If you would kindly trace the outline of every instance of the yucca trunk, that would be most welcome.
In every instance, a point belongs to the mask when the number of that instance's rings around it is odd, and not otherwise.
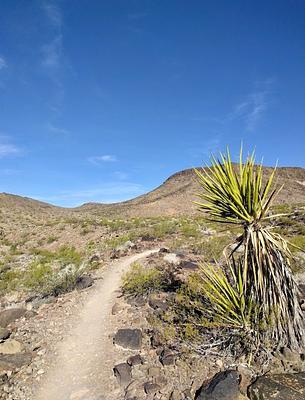
[[[258,224],[254,223],[244,226],[244,233],[238,242],[238,246],[244,245],[244,250],[241,256],[241,261],[243,265],[243,286],[245,298],[251,298],[254,304],[258,307],[257,320],[253,322],[258,324],[258,331],[260,336],[264,336],[272,341],[275,346],[288,346],[294,348],[302,347],[304,343],[304,317],[299,302],[299,297],[298,288],[291,271],[289,260],[289,251],[284,242],[279,235],[270,232],[269,228],[263,228]],[[230,256],[236,258],[237,254],[233,251]]]

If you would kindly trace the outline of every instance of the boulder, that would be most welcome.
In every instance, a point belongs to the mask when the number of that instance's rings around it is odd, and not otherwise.
[[[15,370],[20,368],[24,365],[29,365],[31,362],[32,358],[32,354],[30,353],[18,353],[16,354],[0,354],[0,373],[1,371],[10,370]]]
[[[139,329],[132,329],[126,328],[128,329],[119,329],[114,337],[114,343],[119,346],[125,349],[138,350],[141,348],[142,342],[142,331]]]
[[[10,335],[11,333],[8,329],[4,328],[3,329],[0,325],[0,341],[7,339]]]
[[[305,399],[305,372],[294,374],[280,374],[268,376],[264,376],[257,379],[255,383],[250,386],[248,390],[248,395],[251,400],[298,400]]]
[[[116,365],[113,370],[114,374],[118,381],[120,385],[126,387],[130,382],[132,377],[131,372],[131,366],[126,363],[123,363]]]
[[[24,314],[28,311],[24,308],[10,308],[12,309],[7,309],[1,312],[0,313],[0,326],[4,328],[16,320],[24,316]]]
[[[0,343],[0,354],[13,354],[20,353],[23,349],[24,348],[23,344],[13,339],[9,339],[2,343]]]
[[[217,373],[208,384],[209,385],[204,385],[197,391],[195,399],[198,400],[246,400],[246,397],[240,393],[239,386],[239,373],[234,370],[228,370]]]

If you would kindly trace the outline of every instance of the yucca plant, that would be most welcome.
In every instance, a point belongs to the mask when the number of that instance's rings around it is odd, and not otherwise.
[[[208,219],[222,223],[237,224],[243,228],[243,233],[236,241],[232,251],[225,251],[227,268],[226,275],[203,265],[203,278],[205,282],[209,299],[213,305],[212,311],[215,318],[256,333],[257,342],[271,342],[279,346],[288,346],[292,348],[298,348],[303,345],[304,335],[303,315],[299,304],[298,289],[290,268],[291,253],[285,240],[268,226],[268,222],[273,216],[269,215],[270,207],[274,198],[282,188],[272,188],[276,169],[275,167],[268,179],[263,180],[263,164],[255,165],[255,157],[254,153],[248,156],[244,162],[241,148],[239,165],[233,165],[229,150],[218,159],[212,156],[211,166],[201,170],[195,170],[202,190],[199,195],[200,201],[196,202],[200,210],[204,211]]]

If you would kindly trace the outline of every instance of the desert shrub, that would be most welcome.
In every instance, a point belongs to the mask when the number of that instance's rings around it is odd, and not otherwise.
[[[126,294],[135,295],[143,295],[155,291],[162,289],[163,285],[162,276],[162,272],[155,268],[145,267],[138,263],[133,263],[129,271],[124,275],[123,280],[123,290]]]
[[[22,286],[24,286],[29,289],[43,288],[47,283],[52,274],[52,270],[51,266],[47,263],[42,263],[38,261],[34,261],[24,273],[22,280]]]
[[[160,238],[161,239],[168,235],[175,233],[177,230],[177,222],[172,220],[164,220],[160,222],[159,222],[154,225],[153,226],[152,233],[156,238]]]
[[[57,239],[57,237],[53,236],[49,236],[47,239],[47,244],[50,244],[56,241]]]
[[[301,250],[305,251],[305,235],[298,235],[289,239],[289,243],[291,244],[290,248],[293,253],[299,252]]]
[[[225,235],[219,236],[214,236],[195,241],[190,244],[191,249],[197,254],[201,254],[204,258],[204,260],[208,262],[212,261],[217,260],[222,256],[224,249],[227,246],[231,243],[231,236]]]
[[[184,237],[188,238],[192,237],[193,238],[197,238],[200,236],[200,232],[198,228],[198,226],[195,221],[189,220],[185,220],[181,222],[180,229],[181,232]]]

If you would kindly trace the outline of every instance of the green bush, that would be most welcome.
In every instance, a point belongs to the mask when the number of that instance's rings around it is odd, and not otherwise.
[[[162,287],[162,272],[155,268],[147,268],[138,263],[134,263],[131,267],[130,271],[125,274],[123,278],[123,291],[128,294],[135,295],[143,295],[153,291],[160,290]]]

